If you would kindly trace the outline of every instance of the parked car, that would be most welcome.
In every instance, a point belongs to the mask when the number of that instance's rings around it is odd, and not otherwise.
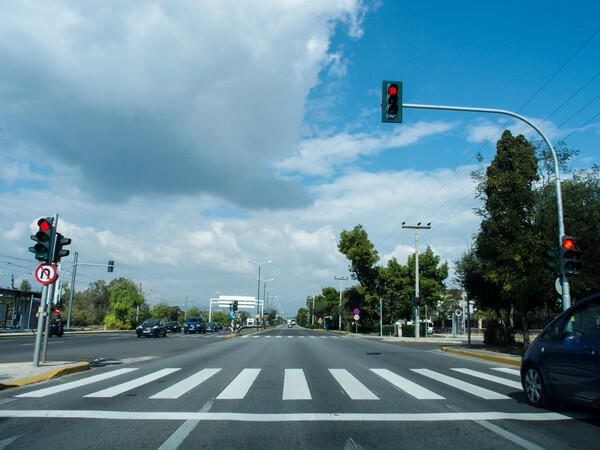
[[[206,324],[205,320],[201,317],[197,316],[188,317],[185,321],[184,328],[184,334],[189,333],[206,333]]]
[[[214,322],[208,322],[206,325],[206,330],[212,332],[218,332],[219,330],[219,324],[218,324]]]
[[[182,329],[181,324],[177,321],[167,321],[165,325],[168,333],[169,332],[180,333]]]
[[[165,338],[167,333],[165,323],[160,319],[151,318],[146,320],[136,328],[136,331],[138,338],[142,336],[148,336],[157,337],[161,335]]]
[[[529,404],[541,407],[547,405],[555,398],[600,408],[600,292],[577,302],[546,326],[525,352],[521,367],[521,382]]]

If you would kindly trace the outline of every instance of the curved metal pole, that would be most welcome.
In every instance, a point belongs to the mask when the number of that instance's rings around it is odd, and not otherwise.
[[[565,236],[563,214],[562,192],[560,180],[558,159],[554,148],[549,140],[543,132],[538,127],[525,117],[511,111],[496,109],[453,106],[428,105],[412,104],[406,104],[402,103],[403,108],[425,109],[448,110],[486,113],[501,114],[510,116],[518,119],[532,127],[542,138],[551,150],[554,162],[555,170],[555,180],[557,200],[559,240],[559,249],[561,248],[563,239]],[[566,310],[571,305],[570,288],[566,275],[562,270],[562,260],[561,262],[561,276],[562,292],[563,310]]]

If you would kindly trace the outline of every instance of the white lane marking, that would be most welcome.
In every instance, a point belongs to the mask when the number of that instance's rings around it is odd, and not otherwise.
[[[178,449],[185,440],[194,429],[200,422],[199,420],[186,420],[157,450],[174,450]],[[201,413],[206,413],[211,410],[214,399],[210,399],[198,412]]]
[[[262,369],[244,369],[216,398],[220,400],[225,399],[243,399],[260,372]]]
[[[166,368],[139,378],[93,393],[83,396],[90,398],[110,398],[128,391],[135,388],[151,382],[180,370],[179,368]]]
[[[369,369],[373,372],[384,379],[413,397],[422,400],[436,400],[443,399],[445,398],[421,386],[386,369]]]
[[[137,368],[122,368],[112,371],[92,376],[75,381],[47,388],[37,390],[14,396],[17,397],[31,397],[38,398],[50,395],[90,384],[115,377],[127,373],[137,370]]]
[[[500,377],[495,376],[465,368],[453,368],[452,370],[460,372],[471,376],[476,377],[496,383],[500,384],[520,390],[522,389],[521,384],[518,382]]]
[[[513,375],[519,376],[520,378],[520,370],[506,367],[493,367],[492,370],[501,371],[499,372],[507,373]]]
[[[481,421],[476,421],[476,423],[504,438],[528,450],[542,450],[543,448],[512,433],[500,427],[485,420],[479,420]]]
[[[487,400],[510,399],[508,396],[468,383],[458,379],[454,378],[426,369],[410,369],[413,371],[420,374],[468,393]]]
[[[312,398],[303,369],[285,369],[284,378],[283,393],[282,400],[311,400]]]
[[[158,393],[150,397],[152,399],[175,399],[180,397],[205,381],[220,371],[220,368],[206,368]]]
[[[350,398],[354,400],[378,400],[380,399],[345,369],[329,369],[330,372]]]
[[[225,412],[183,412],[113,411],[88,410],[0,410],[0,418],[72,418],[106,420],[129,420],[184,421],[188,420],[209,421],[264,422],[318,422],[322,421],[335,422],[444,422],[472,421],[477,422],[483,420],[513,420],[533,422],[575,420],[596,419],[597,415],[582,412],[564,413],[547,412],[543,413],[478,412],[420,413],[286,413],[279,414],[273,413],[258,414]]]

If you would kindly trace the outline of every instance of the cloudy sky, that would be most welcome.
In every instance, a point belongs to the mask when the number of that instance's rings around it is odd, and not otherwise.
[[[529,128],[504,116],[405,108],[402,124],[381,124],[381,80],[403,81],[403,103],[495,108],[518,112],[539,125],[554,143],[563,140],[581,152],[572,162],[574,169],[599,164],[600,110],[600,3],[594,0],[506,2],[393,0],[251,0],[107,1],[52,0],[5,2],[0,7],[0,287],[26,279],[39,288],[32,273],[38,263],[28,251],[37,218],[59,214],[59,232],[73,239],[71,250],[80,253],[76,290],[84,290],[93,280],[126,277],[141,285],[148,301],[208,308],[209,298],[221,295],[257,295],[258,262],[273,261],[261,266],[261,278],[268,281],[269,297],[275,299],[286,314],[294,314],[309,296],[328,286],[340,287],[334,276],[348,276],[348,261],[336,250],[340,232],[362,223],[384,262],[394,256],[403,264],[415,248],[415,233],[400,225],[432,222],[431,230],[419,233],[419,250],[429,245],[450,264],[466,251],[480,222],[472,210],[477,206],[470,171],[480,168],[474,154],[481,152],[486,166],[494,156],[496,141],[504,128],[539,139]],[[114,259],[116,272],[85,264],[103,264]],[[71,255],[63,260],[63,269],[73,261]]]

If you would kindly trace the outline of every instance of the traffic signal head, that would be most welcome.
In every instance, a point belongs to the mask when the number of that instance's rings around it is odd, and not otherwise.
[[[415,300],[415,304],[417,307],[420,306],[421,299],[419,298],[421,297],[416,297]]]
[[[389,122],[402,123],[402,83],[395,81],[382,81],[382,100],[381,104],[382,112],[382,122]]]
[[[65,238],[61,233],[56,233],[55,240],[55,248],[53,256],[53,260],[55,263],[59,263],[62,257],[67,256],[71,253],[69,250],[62,248],[68,245],[73,241],[69,238]]]
[[[108,263],[107,271],[109,272],[113,272],[114,270],[114,262],[113,260],[109,260]]]
[[[235,300],[233,302],[232,308],[233,306],[233,311],[235,312],[238,308],[238,302],[239,301]]]
[[[38,232],[29,238],[37,243],[33,247],[29,247],[29,251],[35,254],[35,258],[39,261],[46,262],[50,262],[52,254],[52,249],[51,247],[54,230],[53,225],[53,218],[46,217],[39,219],[37,223],[39,228]]]
[[[580,274],[582,267],[581,252],[576,246],[574,239],[570,237],[565,237],[562,239],[561,252],[561,261],[562,265],[563,273],[568,274]]]
[[[549,270],[554,274],[558,274],[559,270],[558,257],[558,248],[551,248],[553,249],[546,250],[541,253],[544,259],[544,267]]]

